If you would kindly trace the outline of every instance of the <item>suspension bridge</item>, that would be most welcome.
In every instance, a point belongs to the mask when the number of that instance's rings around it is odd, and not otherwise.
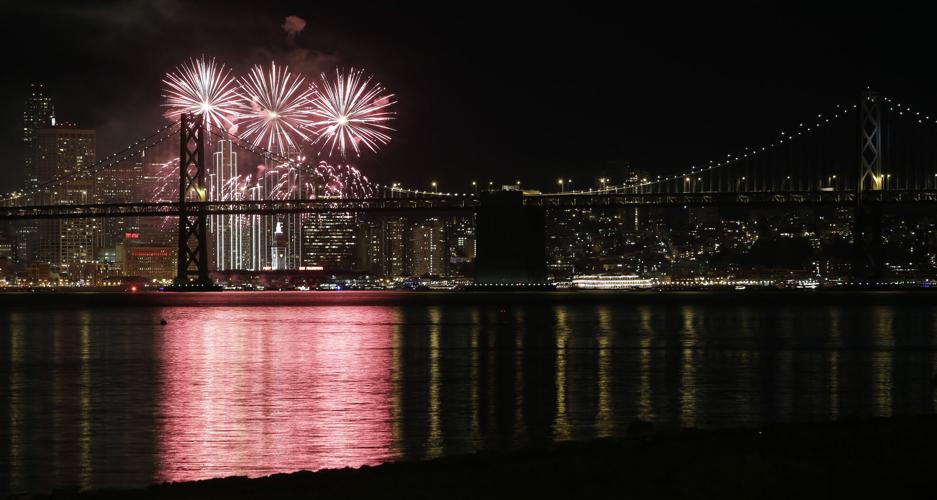
[[[542,257],[543,230],[531,230],[520,236],[529,239],[526,256],[506,255],[501,245],[493,245],[512,224],[524,226],[541,223],[543,209],[705,206],[843,206],[855,208],[853,239],[856,256],[853,273],[859,278],[878,274],[882,211],[889,206],[929,206],[937,203],[937,118],[868,89],[855,103],[835,106],[777,134],[772,140],[669,175],[633,179],[623,184],[586,190],[545,193],[540,191],[449,193],[401,188],[398,184],[369,183],[365,194],[327,188],[328,179],[303,183],[302,176],[313,167],[304,157],[283,157],[209,129],[199,115],[183,115],[180,120],[89,166],[50,180],[30,191],[6,197],[0,211],[0,220],[136,217],[177,218],[177,286],[188,289],[210,286],[208,226],[213,217],[236,215],[268,216],[289,214],[369,212],[398,213],[421,212],[478,212],[478,273],[496,281],[501,274],[510,282],[536,280],[538,264],[527,262]],[[163,175],[162,199],[113,203],[57,203],[54,193],[75,179],[96,175],[123,162],[131,161],[177,137],[178,159],[171,160],[173,170]],[[271,183],[298,185],[277,196],[272,189],[243,186],[239,195],[218,196],[227,189],[206,162],[206,143],[211,137],[232,142],[239,151],[288,166],[287,173]],[[177,190],[167,186],[178,180]],[[165,199],[168,192],[176,199]]]

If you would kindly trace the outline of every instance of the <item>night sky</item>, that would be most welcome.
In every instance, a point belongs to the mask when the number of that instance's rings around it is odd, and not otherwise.
[[[471,179],[551,187],[559,174],[582,184],[599,174],[617,175],[605,167],[608,161],[626,160],[653,173],[668,173],[770,140],[780,131],[838,103],[853,103],[865,85],[937,113],[937,80],[930,17],[918,12],[854,4],[847,10],[817,10],[778,4],[715,7],[708,1],[689,8],[667,3],[655,8],[576,2],[560,8],[544,1],[524,8],[508,8],[508,2],[439,3],[438,7],[408,8],[365,2],[200,2],[135,0],[127,2],[25,2],[2,6],[5,74],[1,81],[0,155],[6,167],[0,190],[17,188],[22,179],[21,143],[22,103],[32,81],[45,82],[55,100],[57,118],[98,130],[98,155],[102,157],[165,123],[159,107],[162,75],[190,57],[205,54],[226,62],[237,70],[274,59],[312,75],[339,65],[365,68],[398,96],[395,140],[378,155],[369,155],[359,162],[361,169],[376,181],[426,187],[431,179],[438,179],[442,190],[466,190]],[[304,18],[307,27],[292,40],[280,27],[289,14]]]

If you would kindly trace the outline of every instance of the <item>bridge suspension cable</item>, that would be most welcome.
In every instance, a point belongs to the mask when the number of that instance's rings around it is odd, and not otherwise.
[[[47,194],[51,189],[81,176],[93,174],[117,164],[160,144],[170,138],[174,138],[174,129],[178,127],[179,122],[175,121],[158,129],[153,133],[131,144],[125,148],[93,163],[88,166],[59,176],[36,186],[31,191],[14,192],[0,199],[0,203],[9,203],[20,199],[27,198],[41,194]],[[166,135],[161,137],[161,133]]]
[[[632,193],[648,191],[653,191],[671,183],[676,185],[673,191],[677,192],[682,191],[679,187],[684,185],[679,181],[690,178],[695,179],[701,175],[713,175],[721,170],[738,165],[742,162],[762,156],[783,146],[791,144],[800,138],[814,134],[838,120],[852,114],[858,106],[853,105],[835,105],[829,113],[820,113],[808,120],[802,121],[791,132],[779,131],[777,139],[759,146],[747,147],[741,152],[727,154],[722,160],[711,160],[702,167],[693,166],[680,172],[667,175],[641,179],[637,184],[614,186],[589,190],[588,192],[601,194],[624,193]],[[568,191],[569,194],[580,193],[584,191]]]

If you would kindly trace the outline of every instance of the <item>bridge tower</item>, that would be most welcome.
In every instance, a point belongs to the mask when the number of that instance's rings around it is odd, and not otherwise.
[[[878,196],[873,195],[885,188],[885,176],[882,171],[883,151],[882,146],[881,98],[878,92],[867,90],[863,91],[860,100],[859,155],[854,226],[853,237],[854,241],[853,276],[862,280],[873,280],[881,276],[881,245],[882,207]]]
[[[197,203],[207,201],[207,192],[205,182],[204,120],[202,115],[182,114],[180,124],[180,152],[179,223],[177,265],[177,275],[174,282],[174,289],[181,290],[208,289],[214,287],[208,275],[208,260],[206,216],[205,206]],[[192,202],[197,202],[196,206],[192,208]]]

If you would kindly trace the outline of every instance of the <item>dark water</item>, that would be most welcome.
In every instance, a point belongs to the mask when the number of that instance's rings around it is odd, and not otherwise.
[[[282,294],[213,294],[184,299],[200,307],[182,307],[183,299],[164,299],[162,304],[113,306],[78,305],[69,299],[38,309],[19,301],[0,302],[0,494],[65,487],[91,488],[141,486],[154,482],[374,464],[399,457],[417,458],[621,434],[635,417],[671,425],[705,428],[934,412],[934,379],[937,362],[937,305],[868,296],[832,301],[765,299],[755,301],[701,300],[697,293],[666,299],[626,300],[596,293],[570,302],[561,295],[529,294],[522,300],[485,296],[485,301],[430,294],[417,301],[388,292]]]

